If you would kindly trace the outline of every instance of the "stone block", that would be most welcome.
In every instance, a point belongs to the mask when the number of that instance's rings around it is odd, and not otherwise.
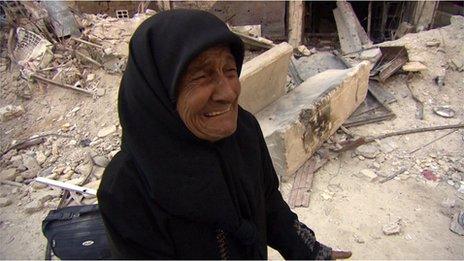
[[[292,46],[286,43],[281,43],[244,64],[242,70],[240,79],[241,85],[241,94],[239,100],[239,104],[245,109],[254,114],[281,97],[285,94],[285,89],[287,73],[290,60],[293,50]]]
[[[256,115],[262,130],[276,171],[282,182],[290,181],[296,170],[302,166],[323,142],[329,138],[364,100],[367,93],[370,63],[365,61],[352,68],[343,70],[327,70],[308,79],[295,89],[261,111]]]

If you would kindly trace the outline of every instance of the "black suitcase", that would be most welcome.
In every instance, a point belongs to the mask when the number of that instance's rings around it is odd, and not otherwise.
[[[81,205],[62,208],[50,211],[46,218],[42,221],[42,231],[48,242],[47,250],[51,249],[54,255],[62,259],[111,259],[111,255],[106,232],[101,215],[99,211],[98,205]]]

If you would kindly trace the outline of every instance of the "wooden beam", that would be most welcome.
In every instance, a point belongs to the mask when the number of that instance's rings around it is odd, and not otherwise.
[[[302,42],[304,17],[305,3],[301,0],[294,1],[288,1],[288,43],[294,47],[298,47]]]

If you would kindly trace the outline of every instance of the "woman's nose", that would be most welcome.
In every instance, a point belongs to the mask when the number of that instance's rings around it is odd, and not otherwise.
[[[215,83],[214,91],[212,95],[212,100],[217,102],[230,103],[234,101],[235,101],[237,94],[235,89],[236,89],[234,85],[236,84],[234,80],[229,79],[223,74],[217,76]]]

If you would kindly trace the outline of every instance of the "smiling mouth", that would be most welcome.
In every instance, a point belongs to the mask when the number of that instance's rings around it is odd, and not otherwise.
[[[229,107],[226,109],[222,111],[216,111],[203,114],[207,117],[212,117],[216,116],[221,115],[229,111],[230,111],[232,106],[230,104]]]

